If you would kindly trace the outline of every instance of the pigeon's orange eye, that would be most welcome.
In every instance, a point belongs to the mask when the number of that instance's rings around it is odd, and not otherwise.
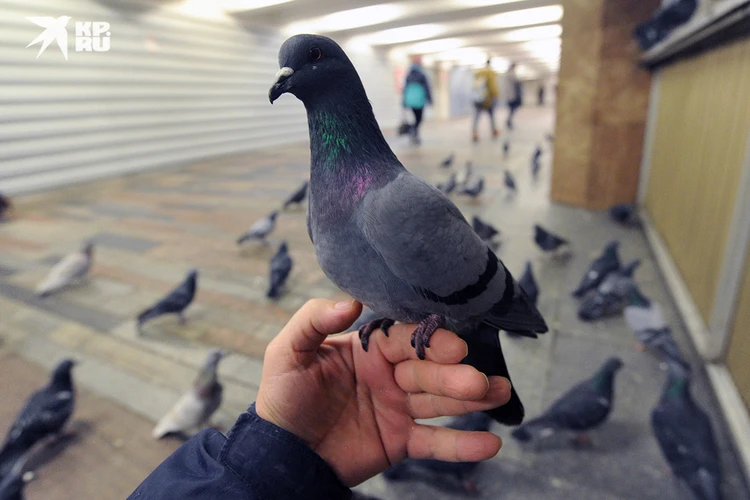
[[[316,47],[312,47],[309,52],[310,59],[313,61],[318,61],[322,59],[323,55],[323,54],[320,48]]]

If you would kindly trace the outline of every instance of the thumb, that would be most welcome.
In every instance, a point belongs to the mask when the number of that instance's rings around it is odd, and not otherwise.
[[[359,302],[352,300],[334,303],[333,301],[322,299],[314,299],[309,301],[298,310],[282,330],[274,341],[278,347],[288,351],[283,354],[292,354],[292,358],[296,364],[306,365],[312,362],[319,347],[328,335],[345,331],[361,313],[362,306]]]

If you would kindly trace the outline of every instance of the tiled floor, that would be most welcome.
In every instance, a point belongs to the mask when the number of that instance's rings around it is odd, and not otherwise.
[[[250,223],[274,209],[308,175],[309,153],[305,143],[78,187],[21,199],[15,221],[0,225],[0,332],[6,351],[15,350],[34,363],[50,368],[64,354],[83,360],[76,373],[80,385],[143,417],[137,431],[147,435],[149,427],[190,383],[208,345],[221,345],[236,353],[224,361],[220,372],[226,387],[225,403],[216,422],[227,426],[254,397],[260,375],[262,351],[291,314],[310,297],[341,297],[320,271],[306,232],[303,209],[281,213],[273,241],[288,240],[295,263],[286,295],[275,305],[264,298],[271,248],[260,245],[238,249],[234,242]],[[425,125],[420,148],[394,138],[393,146],[405,166],[433,183],[445,180],[448,172],[436,166],[452,150],[459,166],[469,159],[486,179],[487,191],[476,203],[456,196],[455,201],[468,217],[479,214],[504,231],[499,255],[517,275],[530,259],[541,286],[540,308],[553,331],[537,340],[503,339],[514,382],[532,416],[573,383],[588,376],[610,355],[620,356],[626,363],[617,380],[615,409],[609,422],[594,434],[595,447],[577,451],[559,442],[521,449],[499,425],[493,429],[506,439],[499,456],[481,465],[478,481],[482,499],[682,499],[686,494],[668,474],[648,425],[650,408],[658,399],[665,376],[654,356],[634,351],[634,338],[620,317],[583,325],[575,315],[577,303],[569,295],[589,261],[609,239],[620,239],[623,260],[639,258],[644,262],[635,275],[647,294],[663,305],[681,346],[696,361],[641,231],[614,226],[604,215],[548,203],[550,152],[544,137],[551,129],[552,115],[548,107],[520,111],[507,158],[502,157],[502,140],[470,144],[467,120]],[[54,260],[77,247],[85,237],[96,241],[96,262],[89,282],[42,302],[30,293]],[[190,268],[200,269],[199,292],[184,327],[171,317],[154,321],[138,336],[132,320],[137,313],[184,278]],[[712,414],[725,468],[725,492],[728,499],[749,498],[738,465],[702,371],[696,369],[695,398]],[[533,222],[539,222],[573,241],[574,255],[567,263],[551,261],[536,250],[531,239]],[[453,498],[426,485],[388,484],[378,476],[360,488],[384,499]],[[546,145],[539,182],[530,180],[530,156],[537,142]],[[69,498],[48,481],[29,489],[29,498]],[[515,172],[519,194],[508,196],[502,185],[502,168]],[[106,462],[76,471],[75,481],[85,484]],[[10,405],[19,395],[0,386],[0,402]],[[100,431],[96,425],[88,436],[73,445],[85,449]],[[64,455],[56,458],[56,467],[67,468]],[[84,399],[79,410],[84,413],[89,403]]]

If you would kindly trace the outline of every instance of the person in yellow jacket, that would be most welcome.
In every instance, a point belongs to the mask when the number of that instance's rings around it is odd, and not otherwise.
[[[479,117],[482,111],[486,111],[490,118],[492,133],[492,137],[496,138],[499,134],[494,117],[494,109],[500,97],[496,74],[491,67],[491,62],[488,60],[485,67],[477,71],[474,77],[473,96],[473,102],[475,107],[475,111],[473,123],[473,141],[477,142],[479,138],[477,129]]]

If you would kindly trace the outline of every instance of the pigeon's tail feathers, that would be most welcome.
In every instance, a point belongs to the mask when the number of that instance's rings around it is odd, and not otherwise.
[[[514,282],[514,287],[517,292],[508,302],[501,301],[494,306],[485,322],[488,324],[511,333],[536,338],[537,334],[548,332],[548,328],[544,319],[526,293],[518,286]]]
[[[510,380],[510,375],[501,347],[497,329],[487,324],[481,324],[463,337],[468,346],[468,356],[461,362],[473,366],[488,376],[502,376]],[[511,398],[506,404],[494,409],[484,412],[500,423],[506,425],[519,425],[524,419],[524,407],[511,382]]]
[[[157,309],[154,307],[152,307],[147,309],[140,313],[137,317],[137,321],[138,325],[141,325],[147,321],[158,316],[159,315]]]
[[[266,295],[268,299],[276,300],[280,297],[281,293],[280,287],[276,284],[272,284],[269,288]]]
[[[549,430],[555,427],[550,421],[548,417],[544,414],[526,422],[522,425],[512,431],[512,437],[521,442],[527,442],[532,440],[536,436],[544,436],[545,429]]]
[[[403,461],[389,468],[383,472],[383,475],[387,480],[396,481],[402,480],[408,478],[409,475],[408,470],[408,466]]]
[[[237,239],[236,243],[238,244],[236,245],[240,245],[242,244],[250,239],[250,235],[249,233],[245,233]]]
[[[27,443],[9,442],[11,443],[6,443],[0,452],[0,480],[10,473],[16,463],[21,460],[30,447]]]

